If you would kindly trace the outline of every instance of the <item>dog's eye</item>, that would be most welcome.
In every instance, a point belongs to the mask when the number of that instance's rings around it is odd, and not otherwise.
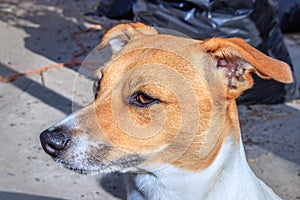
[[[103,72],[103,68],[101,68],[97,69],[94,73],[94,74],[91,78],[91,79],[93,82],[93,92],[95,99],[99,91],[100,84],[102,77]]]
[[[93,84],[93,93],[96,98],[97,95],[99,90],[100,80],[95,80]]]
[[[147,107],[160,102],[160,100],[149,95],[144,93],[145,92],[139,91],[137,92],[135,92],[129,99],[129,103],[132,105],[140,107]]]

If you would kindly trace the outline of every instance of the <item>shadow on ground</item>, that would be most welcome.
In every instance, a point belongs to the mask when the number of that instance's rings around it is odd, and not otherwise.
[[[60,198],[57,198],[43,196],[33,195],[21,193],[11,192],[6,192],[0,191],[0,199],[13,200],[64,200]]]
[[[111,194],[115,197],[124,200],[122,199],[126,199],[126,190],[124,182],[124,175],[120,173],[116,172],[108,174],[107,174],[102,177],[99,181],[99,183],[103,189],[107,192]]]
[[[285,159],[298,165],[300,165],[300,154],[299,156],[300,148],[299,144],[300,138],[299,130],[300,128],[299,120],[300,118],[300,110],[284,104],[279,104],[275,105],[263,105],[243,106],[239,106],[239,113],[241,129],[241,132],[244,144],[249,147],[250,146],[255,145],[281,157]]]
[[[28,35],[24,40],[25,48],[37,54],[45,57],[55,62],[68,62],[72,57],[72,55],[77,53],[81,50],[71,36],[71,34],[84,28],[83,23],[83,14],[89,11],[93,11],[94,2],[78,1],[67,2],[61,1],[37,0],[33,7],[32,2],[27,2],[25,1],[21,3],[16,0],[4,1],[2,7],[8,7],[13,11],[0,16],[0,20],[4,21],[17,28],[24,30]],[[89,34],[86,46],[88,50],[96,46],[99,42],[103,32],[99,32],[96,34]]]
[[[49,88],[45,87],[41,84],[33,80],[26,77],[21,77],[14,81],[9,84],[12,84],[19,89],[29,94],[38,99],[44,103],[66,114],[70,114],[72,111],[72,105],[79,107],[75,102],[73,102],[69,99],[58,93],[54,91]],[[5,65],[1,63],[0,64],[0,76],[5,76],[11,74],[20,73],[16,71]],[[27,88],[31,88],[30,90]]]

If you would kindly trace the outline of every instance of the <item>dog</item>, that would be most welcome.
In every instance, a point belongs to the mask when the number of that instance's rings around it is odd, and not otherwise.
[[[280,199],[269,187],[254,175],[247,162],[241,138],[236,100],[242,93],[253,85],[252,72],[265,79],[273,79],[283,83],[291,83],[293,79],[289,66],[285,63],[266,56],[239,38],[213,38],[202,41],[161,33],[155,28],[139,23],[121,24],[114,27],[105,34],[97,48],[99,51],[106,48],[111,49],[111,59],[96,73],[95,90],[95,100],[87,106],[73,113],[66,118],[39,134],[44,151],[66,168],[82,174],[108,173],[117,171],[126,174],[127,199],[190,199],[249,199],[253,200],[272,199]]]

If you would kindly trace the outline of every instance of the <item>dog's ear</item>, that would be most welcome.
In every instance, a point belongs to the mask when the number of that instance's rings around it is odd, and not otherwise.
[[[222,39],[224,38],[214,38],[203,41],[201,41],[200,44],[208,53],[214,56],[217,60],[217,67],[224,70],[224,77],[225,77],[228,90],[227,95],[228,98],[236,98],[245,90],[249,88],[253,85],[253,79],[250,72],[255,72],[259,76],[266,79],[273,79],[280,82],[285,83],[291,83],[293,80],[290,68],[286,63],[279,61],[267,56],[256,49],[252,47],[242,39],[236,38]]]
[[[112,51],[113,55],[117,54],[129,41],[135,37],[137,37],[143,35],[150,35],[157,34],[157,32],[155,28],[145,25],[141,23],[132,23],[130,24],[121,24],[117,25],[109,30],[103,37],[100,44],[97,47],[98,51],[99,50],[109,45]]]

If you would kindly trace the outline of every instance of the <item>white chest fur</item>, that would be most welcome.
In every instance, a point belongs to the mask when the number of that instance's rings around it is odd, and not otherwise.
[[[243,145],[241,141],[238,146],[233,146],[230,142],[230,138],[228,138],[223,145],[223,146],[212,165],[200,172],[192,172],[177,168],[170,165],[165,167],[159,166],[160,170],[157,170],[158,166],[153,166],[146,169],[150,173],[142,173],[140,174],[128,173],[127,178],[128,200],[132,199],[175,200],[179,200],[186,199],[190,200],[197,199],[208,199],[255,200],[280,199],[271,189],[255,176],[246,161]]]

